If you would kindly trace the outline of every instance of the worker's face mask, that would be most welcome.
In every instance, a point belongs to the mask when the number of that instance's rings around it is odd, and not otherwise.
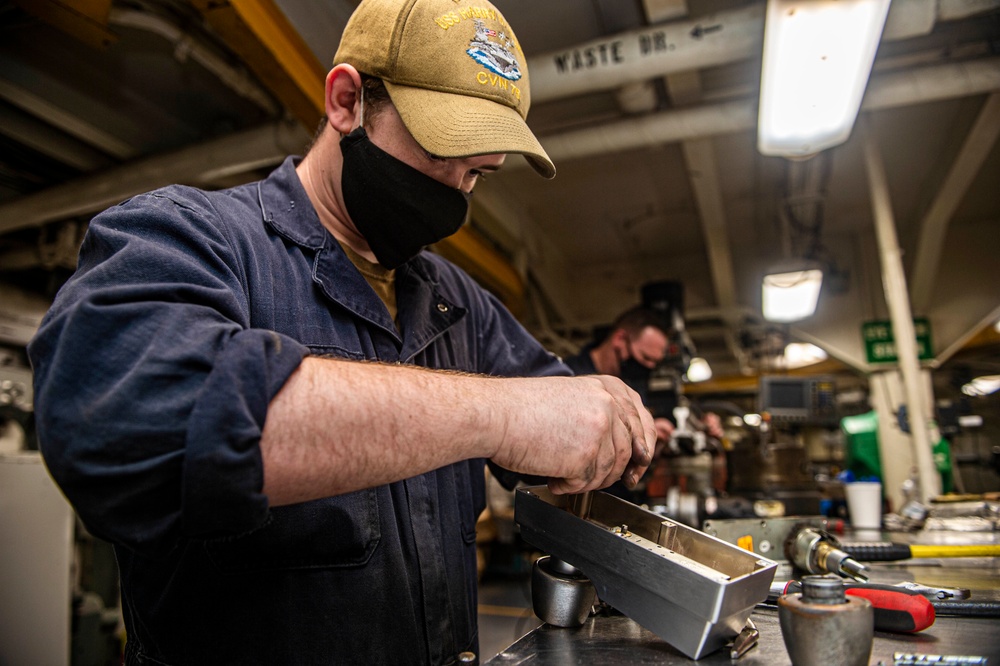
[[[634,389],[645,389],[648,385],[652,370],[645,366],[635,359],[631,341],[628,341],[626,346],[628,357],[620,361],[620,378],[628,385]]]
[[[341,139],[340,146],[343,157],[342,188],[347,212],[382,266],[395,269],[417,254],[425,247],[455,233],[462,225],[468,213],[471,194],[445,185],[387,153],[372,143],[362,126]]]
[[[629,358],[621,362],[620,368],[621,380],[634,389],[641,388],[645,389],[649,382],[652,370],[644,366],[633,358]]]

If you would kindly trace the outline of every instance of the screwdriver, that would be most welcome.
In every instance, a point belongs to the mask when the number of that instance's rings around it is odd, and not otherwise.
[[[871,602],[874,612],[874,630],[897,633],[914,633],[924,630],[933,624],[936,616],[934,607],[928,599],[918,592],[890,585],[844,582],[845,594],[867,599]],[[794,580],[786,582],[776,582],[772,584],[769,592],[768,601],[774,603],[781,595],[801,592],[802,587],[799,581]]]

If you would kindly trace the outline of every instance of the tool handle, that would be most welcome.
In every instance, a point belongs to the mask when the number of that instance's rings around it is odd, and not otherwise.
[[[848,595],[868,599],[872,604],[874,611],[874,626],[876,630],[897,633],[912,633],[922,631],[933,624],[936,616],[934,607],[929,600],[919,593],[891,586],[868,585],[847,586],[844,591]]]
[[[867,598],[874,608],[874,630],[898,633],[912,633],[924,630],[933,624],[936,616],[935,606],[919,592],[889,585],[844,583],[845,594]],[[776,583],[772,585],[771,594],[775,599],[780,595],[801,592],[802,588],[800,581],[793,580],[786,583]]]
[[[908,544],[885,542],[860,542],[856,543],[841,544],[841,550],[845,552],[852,558],[859,561],[894,561],[912,558],[912,551]]]

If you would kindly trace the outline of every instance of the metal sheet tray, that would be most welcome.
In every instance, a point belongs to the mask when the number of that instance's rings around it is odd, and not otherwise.
[[[588,507],[570,506],[574,496],[555,496],[544,485],[518,489],[515,495],[515,518],[524,540],[581,570],[595,585],[599,598],[695,660],[725,645],[742,630],[755,605],[765,600],[777,567],[777,563],[602,492],[592,493]]]

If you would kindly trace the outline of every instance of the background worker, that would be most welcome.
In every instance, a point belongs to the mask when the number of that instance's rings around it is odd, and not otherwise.
[[[620,314],[614,321],[603,337],[584,346],[578,354],[563,359],[576,375],[605,374],[619,377],[640,395],[645,406],[649,404],[649,384],[651,373],[665,358],[669,349],[669,326],[661,313],[654,309],[641,306],[636,306]],[[712,441],[715,450],[721,451],[718,442],[724,435],[719,416],[712,412],[699,412],[689,413],[685,426],[692,431],[703,431]],[[654,452],[654,459],[681,453],[672,439],[676,428],[671,415],[657,414],[654,419],[657,436],[657,446]],[[608,492],[637,503],[645,502],[649,498],[620,482],[609,487]],[[718,490],[723,492],[725,483],[724,454],[717,457],[722,463]],[[667,403],[676,406],[676,399]]]
[[[586,344],[577,355],[562,359],[576,375],[608,375],[620,378],[642,398],[644,405],[647,401],[650,373],[665,358],[669,344],[668,327],[662,315],[653,309],[637,306],[620,314],[602,339]],[[654,419],[658,451],[669,441],[674,429],[673,423],[663,415]],[[644,499],[630,487],[619,482],[608,488],[607,492],[633,502],[640,502]]]
[[[562,359],[576,375],[593,375],[600,374],[619,377],[642,397],[643,403],[647,402],[649,380],[652,371],[665,357],[669,347],[669,328],[662,315],[653,309],[637,306],[622,313],[616,318],[603,338],[585,345],[578,354]],[[655,418],[658,440],[667,441],[674,429],[672,422],[665,417]]]
[[[656,431],[637,394],[613,376],[570,378],[568,369],[539,345],[497,301],[452,264],[422,249],[457,230],[467,216],[469,195],[481,175],[501,168],[507,153],[522,153],[543,176],[554,176],[554,167],[525,123],[531,95],[522,52],[505,18],[485,0],[363,0],[347,25],[325,87],[325,121],[306,157],[290,157],[265,180],[217,193],[174,185],[127,201],[95,217],[81,249],[78,271],[61,290],[28,350],[34,368],[40,449],[51,472],[91,532],[113,544],[119,565],[129,664],[451,663],[477,656],[475,523],[485,503],[483,465],[546,477],[555,493],[603,488],[620,479],[633,486],[649,464]],[[509,77],[509,86],[488,87],[487,69]]]

